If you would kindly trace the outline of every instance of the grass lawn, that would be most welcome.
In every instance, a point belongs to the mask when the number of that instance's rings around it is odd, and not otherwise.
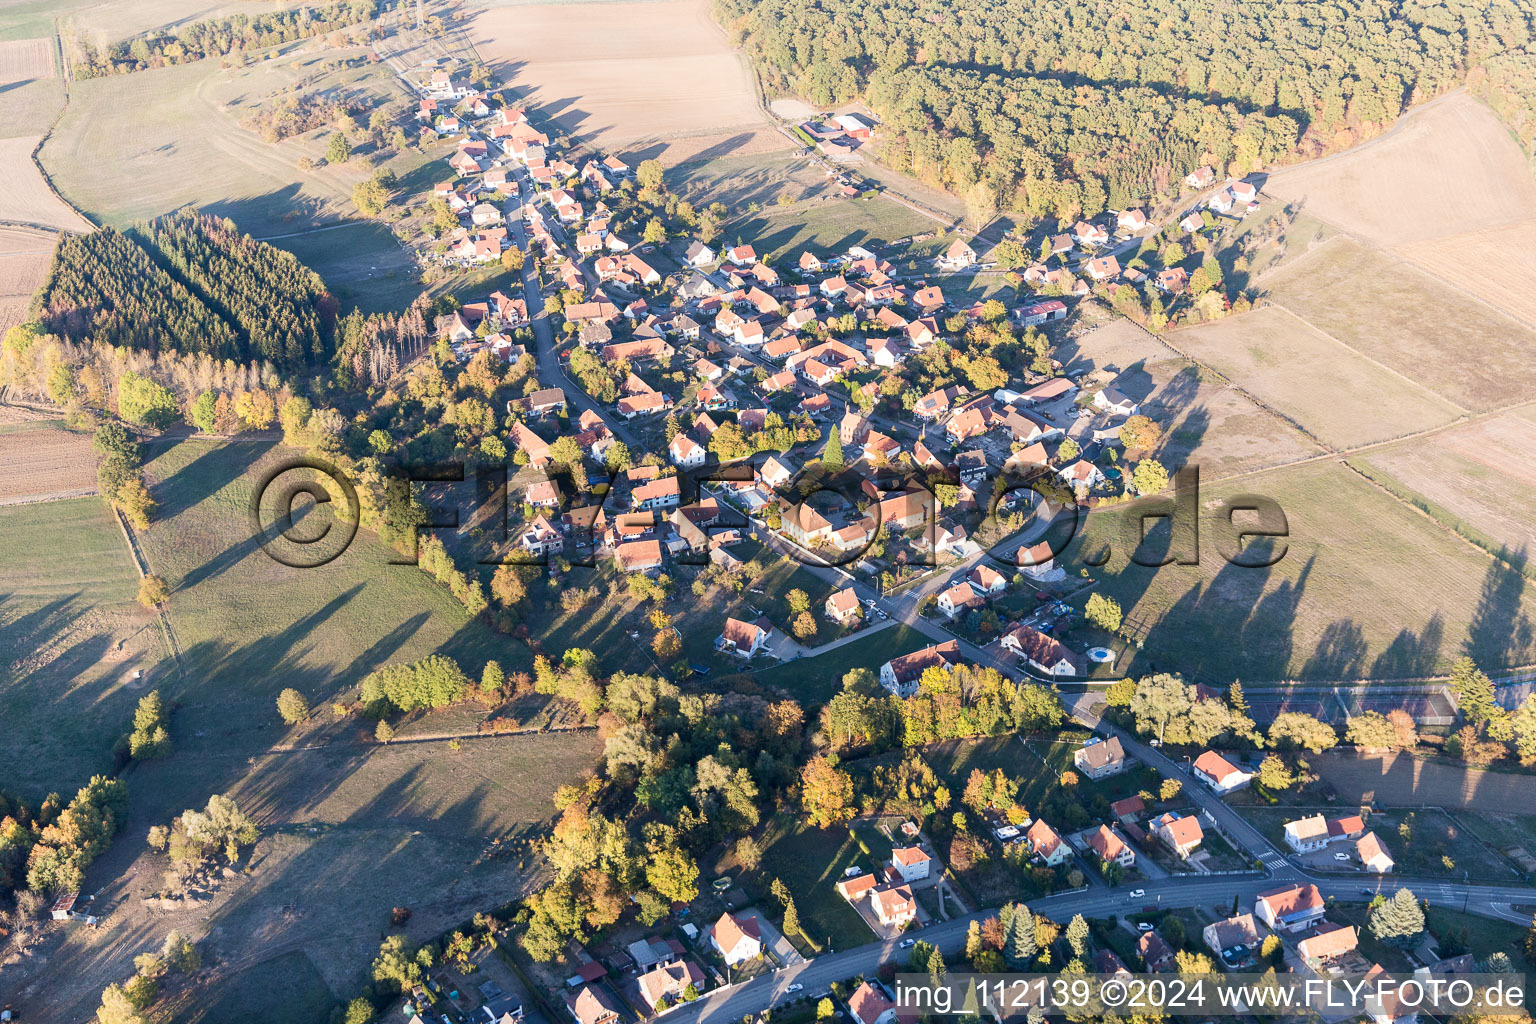
[[[376,169],[364,153],[344,163],[301,173],[297,161],[304,156],[320,161],[330,130],[315,131],[270,144],[238,123],[273,95],[337,59],[363,59],[365,50],[294,47],[289,52],[227,70],[212,60],[73,83],[66,113],[38,157],[62,194],[93,216],[118,228],[192,203],[233,221],[257,237],[287,233],[355,217],[350,189]],[[364,97],[372,101],[408,99],[402,86],[383,63],[328,72],[319,83],[339,96]],[[402,176],[415,168],[421,157],[410,150],[386,162]]]
[[[1281,559],[1269,568],[1233,565],[1220,554],[1217,519],[1207,512],[1202,522],[1199,564],[1151,568],[1129,562],[1130,532],[1139,525],[1135,507],[1092,515],[1063,558],[1070,573],[1084,554],[1109,550],[1109,564],[1095,572],[1098,592],[1119,601],[1128,633],[1142,641],[1142,648],[1124,673],[1133,677],[1173,666],[1193,680],[1326,680],[1420,676],[1443,672],[1465,651],[1490,670],[1531,661],[1533,641],[1514,624],[1536,617],[1536,593],[1518,572],[1491,561],[1481,552],[1338,464],[1316,463],[1201,489],[1200,506],[1241,493],[1266,495],[1284,511],[1288,532]],[[1147,553],[1157,555],[1167,533],[1161,525],[1152,530]],[[1425,585],[1423,567],[1435,566],[1433,586]],[[1208,644],[1213,635],[1229,642]]]
[[[9,108],[6,128],[0,130],[0,136],[13,137],[40,135],[47,131],[64,106],[65,98],[64,83],[59,77],[36,79],[8,86],[5,92]]]
[[[4,785],[34,801],[55,790],[68,797],[94,774],[112,770],[114,742],[127,731],[137,699],[153,685],[174,689],[176,685],[156,618],[136,603],[138,580],[124,539],[102,500],[91,497],[0,508],[0,577],[6,582],[0,609],[0,691],[8,739]]]
[[[271,244],[291,252],[306,265],[320,274],[345,311],[356,306],[366,313],[400,310],[426,289],[408,256],[387,227],[377,222],[359,222],[341,227],[276,238]],[[456,277],[445,279],[442,290],[452,290],[448,285],[458,283]]]
[[[172,590],[169,612],[188,672],[174,731],[177,746],[223,750],[243,743],[270,744],[276,721],[271,702],[283,687],[296,687],[318,708],[346,694],[369,672],[388,663],[411,661],[441,650],[452,655],[473,678],[492,657],[510,671],[532,667],[527,645],[470,620],[446,589],[412,566],[389,564],[400,556],[363,530],[341,557],[316,569],[291,568],[277,563],[260,547],[249,518],[249,504],[259,474],[288,457],[287,451],[268,442],[185,442],[152,449],[145,474],[160,508],[159,517],[140,538],[152,569],[165,577]]]
[[[1471,813],[1463,811],[1458,813],[1458,818],[1468,825],[1469,829],[1491,845],[1497,848],[1523,847],[1527,852],[1536,852],[1536,816],[1495,814],[1490,812]]]
[[[849,866],[857,864],[867,872],[877,868],[871,857],[863,855],[852,833],[845,826],[819,830],[789,816],[780,816],[771,822],[766,832],[760,872],[766,891],[768,880],[780,878],[794,897],[803,930],[823,951],[829,941],[834,948],[845,949],[873,941],[873,934],[856,910],[838,895],[834,887]]]
[[[866,667],[877,673],[881,665],[892,658],[926,647],[932,642],[926,635],[906,625],[896,625],[851,642],[817,657],[794,661],[763,670],[755,676],[759,684],[784,690],[802,702],[811,705],[821,705],[841,690],[843,676],[853,668]]]
[[[1272,307],[1178,332],[1171,337],[1175,344],[1327,443],[1339,447],[1379,442],[1451,422],[1462,410],[1434,392],[1409,381],[1315,329],[1284,308]],[[1326,375],[1308,372],[1321,364],[1329,367]]]
[[[1496,920],[1451,909],[1432,905],[1426,912],[1427,927],[1440,941],[1442,956],[1447,955],[1447,945],[1462,951],[1471,951],[1480,962],[1495,952],[1505,952],[1518,967],[1522,962],[1522,948],[1527,929],[1514,923]]]
[[[1356,351],[1437,392],[1465,408],[1479,412],[1527,397],[1536,381],[1532,368],[1536,354],[1536,333],[1515,320],[1450,287],[1407,262],[1339,236],[1311,256],[1265,280],[1271,299]],[[1447,341],[1444,324],[1456,324],[1455,336]],[[1445,366],[1456,366],[1456,372],[1440,372]]]
[[[246,968],[222,983],[215,992],[199,991],[195,997],[178,1000],[167,1020],[174,1024],[261,1024],[273,1020],[323,1020],[338,1002],[308,956],[300,950]]]
[[[838,199],[798,204],[784,210],[770,206],[728,222],[725,228],[726,237],[750,240],[759,255],[772,259],[778,259],[808,248],[822,255],[842,253],[852,245],[882,246],[893,241],[932,230],[936,225],[932,220],[892,201],[878,196],[870,199]]]

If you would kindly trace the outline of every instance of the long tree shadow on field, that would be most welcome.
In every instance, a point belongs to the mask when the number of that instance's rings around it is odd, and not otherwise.
[[[360,679],[387,663],[390,657],[409,641],[431,618],[430,613],[424,611],[416,614],[373,643],[370,647],[356,658],[350,667],[352,673]],[[332,684],[327,680],[327,686]]]
[[[1438,667],[1444,635],[1444,625],[1441,613],[1437,611],[1419,632],[1402,629],[1386,649],[1373,662],[1369,674],[1371,678],[1380,680],[1401,679],[1419,679],[1433,674]]]
[[[1532,622],[1521,606],[1529,583],[1523,571],[1527,563],[1527,550],[1523,545],[1513,553],[1504,553],[1500,559],[1492,561],[1486,574],[1464,647],[1465,652],[1486,669],[1523,664],[1531,659],[1534,638]]]
[[[1359,678],[1363,673],[1367,647],[1362,629],[1351,619],[1347,618],[1330,623],[1325,629],[1314,651],[1301,671],[1302,678],[1319,681],[1341,681]]]
[[[208,446],[207,450],[169,476],[153,481],[151,490],[157,504],[156,521],[163,523],[192,508],[216,494],[247,473],[260,459],[277,446],[277,441],[270,439],[254,439]],[[155,470],[155,459],[145,467],[152,475]]]
[[[205,684],[223,680],[275,679],[285,677],[305,679],[314,673],[298,664],[311,649],[303,643],[318,627],[336,614],[362,591],[363,585],[358,583],[329,600],[321,607],[296,619],[279,632],[234,643],[217,640],[201,641],[184,651],[184,660],[193,678],[203,680]],[[351,666],[344,666],[330,676],[328,682],[334,687],[340,678],[350,674]]]

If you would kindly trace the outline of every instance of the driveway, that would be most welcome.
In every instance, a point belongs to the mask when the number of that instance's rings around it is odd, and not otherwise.
[[[761,940],[764,945],[783,966],[795,966],[805,962],[804,958],[783,935],[771,921],[754,906],[738,912],[737,916],[750,918],[757,922]]]

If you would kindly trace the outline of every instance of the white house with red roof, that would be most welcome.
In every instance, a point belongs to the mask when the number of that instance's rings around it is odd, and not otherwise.
[[[916,918],[917,905],[911,889],[905,885],[875,889],[870,896],[871,903],[877,918],[881,924],[894,928],[901,928]]]
[[[1222,795],[1247,787],[1253,777],[1252,773],[1245,772],[1214,751],[1204,751],[1193,763],[1193,771],[1196,777],[1207,784],[1215,792]]]
[[[1197,818],[1189,815],[1181,815],[1176,812],[1167,812],[1152,821],[1151,830],[1153,834],[1182,859],[1188,859],[1203,841],[1203,830]]]
[[[709,929],[710,944],[725,960],[727,964],[733,966],[760,957],[762,953],[761,931],[756,917],[736,917],[726,912]]]
[[[1135,863],[1135,851],[1115,831],[1102,824],[1087,837],[1086,844],[1103,864],[1116,864],[1126,869]]]
[[[1294,932],[1304,930],[1323,918],[1326,909],[1324,901],[1317,887],[1311,884],[1303,885],[1298,884],[1261,894],[1256,901],[1255,915],[1273,930]]]
[[[757,623],[751,623],[728,616],[721,635],[716,640],[716,649],[743,658],[750,658],[765,647],[770,635],[769,631]]]
[[[695,468],[704,464],[707,460],[707,453],[706,449],[685,433],[678,433],[669,445],[669,454],[673,463],[680,468],[686,469]]]
[[[1056,831],[1041,819],[1036,819],[1025,832],[1025,840],[1034,856],[1040,859],[1045,865],[1054,867],[1071,859],[1071,849]]]
[[[892,866],[904,882],[909,883],[928,878],[930,873],[931,857],[920,847],[919,846],[893,848],[891,860]]]
[[[848,1002],[850,1013],[856,1024],[894,1024],[897,1016],[895,1004],[881,990],[867,980],[850,996]]]

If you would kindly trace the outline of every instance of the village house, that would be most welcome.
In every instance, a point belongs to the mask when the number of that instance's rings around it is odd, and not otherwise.
[[[1252,774],[1241,770],[1214,751],[1204,751],[1192,764],[1194,775],[1209,786],[1215,792],[1222,795],[1247,787],[1252,779]]]
[[[791,505],[786,504],[781,513],[781,523],[784,534],[792,541],[804,548],[812,548],[829,540],[833,532],[831,523],[813,507],[806,503]]]
[[[844,626],[849,625],[860,617],[860,603],[855,591],[850,587],[835,592],[828,596],[824,605],[824,613],[829,620]]]
[[[948,617],[953,619],[974,608],[985,606],[985,599],[974,590],[969,583],[962,581],[948,588],[939,595],[936,603],[938,608]]]
[[[564,541],[562,534],[553,525],[546,516],[541,514],[532,521],[519,537],[519,546],[533,556],[543,556],[560,553],[563,549]]]
[[[757,623],[750,623],[734,618],[727,618],[725,625],[715,644],[717,650],[743,658],[749,659],[765,647],[770,637],[770,631]]]
[[[1022,574],[1037,579],[1050,575],[1055,567],[1054,552],[1049,541],[1040,541],[1033,545],[1019,547],[1014,558]]]
[[[949,410],[955,399],[963,393],[960,387],[952,385],[919,397],[914,403],[912,413],[920,419],[931,422],[941,417]]]
[[[1036,819],[1027,830],[1024,838],[1034,856],[1047,866],[1054,867],[1071,859],[1071,850],[1056,831],[1041,819]]]
[[[615,559],[619,570],[627,573],[640,572],[648,572],[660,568],[662,564],[662,553],[658,540],[644,540],[621,543],[615,550]]]
[[[1236,202],[1249,205],[1256,203],[1258,198],[1256,186],[1252,183],[1247,181],[1237,181],[1230,185],[1230,190]]]
[[[1261,894],[1256,901],[1255,915],[1273,931],[1299,932],[1323,918],[1325,910],[1324,900],[1316,886],[1298,884]]]
[[[917,905],[911,889],[903,885],[875,889],[870,896],[871,904],[880,923],[888,927],[899,928],[916,919]]]
[[[631,495],[632,507],[638,510],[652,510],[672,507],[680,504],[681,495],[679,479],[675,476],[656,478],[633,489]]]
[[[701,969],[691,961],[664,964],[639,977],[638,986],[643,999],[653,1012],[664,1008],[682,999],[690,986],[696,993],[704,987],[705,977]]]
[[[1334,966],[1338,959],[1358,949],[1358,935],[1354,927],[1323,921],[1312,934],[1296,943],[1297,953],[1305,964],[1314,971],[1322,971]]]
[[[973,568],[967,576],[967,581],[981,593],[992,595],[1000,594],[1007,589],[1007,579],[983,563]]]
[[[726,911],[709,930],[710,944],[724,959],[727,964],[733,966],[756,959],[762,955],[762,947],[760,927],[755,917],[745,916],[738,918]]]
[[[1394,862],[1384,845],[1374,832],[1368,832],[1355,841],[1354,848],[1356,856],[1364,869],[1380,874],[1391,873],[1394,868]]]
[[[669,446],[669,454],[672,462],[681,469],[690,469],[704,465],[707,460],[708,454],[705,448],[685,433],[678,433]]]
[[[882,991],[869,981],[865,981],[848,999],[850,1015],[856,1024],[895,1024],[897,1017],[895,1004]]]
[[[1074,753],[1074,765],[1079,772],[1094,780],[1101,779],[1124,771],[1128,765],[1125,753],[1118,737],[1111,737],[1107,740],[1095,737],[1087,741],[1084,746]]]
[[[1187,859],[1203,842],[1203,830],[1197,818],[1191,815],[1181,815],[1176,812],[1168,812],[1151,821],[1151,833],[1182,859]]]
[[[901,697],[910,697],[916,693],[918,682],[923,672],[930,667],[949,668],[961,663],[958,640],[948,640],[912,653],[892,659],[881,666],[879,678],[882,686],[891,693]]]
[[[1240,969],[1252,966],[1261,941],[1253,915],[1246,913],[1208,924],[1202,931],[1202,937],[1205,944],[1227,969]]]
[[[1120,266],[1115,256],[1111,255],[1088,260],[1087,267],[1089,276],[1098,282],[1110,281],[1120,274]]]
[[[1104,228],[1085,221],[1079,221],[1073,227],[1071,232],[1074,240],[1080,245],[1100,247],[1109,244],[1109,233]]]
[[[566,997],[567,1008],[576,1024],[618,1024],[619,1012],[603,988],[590,985],[584,985],[573,994]]]
[[[628,421],[638,416],[659,413],[670,407],[671,399],[661,392],[648,391],[623,397],[616,404],[616,412]]]
[[[1320,813],[1311,816],[1291,821],[1284,826],[1284,837],[1287,844],[1297,853],[1304,853],[1324,848],[1329,842],[1327,823]]]
[[[1192,211],[1179,221],[1180,228],[1186,232],[1192,234],[1201,230],[1204,226],[1204,220],[1198,212]]]
[[[953,272],[969,268],[977,263],[977,253],[962,239],[956,239],[947,250],[936,259],[936,265],[940,270]]]
[[[794,477],[794,471],[776,456],[770,456],[763,463],[757,474],[758,481],[769,488],[776,489],[790,482]]]
[[[1184,181],[1186,186],[1195,189],[1203,189],[1212,186],[1216,179],[1216,172],[1209,166],[1203,166],[1187,175]]]
[[[1146,229],[1148,222],[1144,212],[1138,209],[1122,210],[1117,215],[1117,232],[1124,234],[1131,235],[1139,233]]]
[[[910,883],[928,878],[930,873],[931,858],[919,846],[893,848],[891,862],[893,868],[905,883]]]
[[[697,267],[703,267],[715,262],[716,254],[714,250],[700,241],[694,241],[688,248],[685,255],[685,259],[690,266]]]
[[[509,426],[509,436],[514,449],[525,452],[528,456],[530,465],[538,466],[550,461],[550,446],[546,441],[521,422],[515,421]]]
[[[566,402],[562,388],[550,388],[533,392],[526,400],[530,414],[539,416],[559,414],[565,410]]]
[[[542,509],[558,508],[561,500],[561,493],[556,480],[544,479],[532,483],[527,489],[525,496],[525,502],[535,508]]]
[[[1169,972],[1176,968],[1176,952],[1155,929],[1139,936],[1136,944],[1137,952],[1149,972],[1158,973]]]
[[[1080,459],[1057,470],[1057,475],[1077,493],[1084,493],[1103,483],[1105,478],[1102,472],[1092,463]]]
[[[1084,675],[1081,659],[1054,638],[1028,625],[1021,623],[1004,633],[1000,640],[1000,646],[1025,662],[1037,671],[1050,676]],[[1108,741],[1118,744],[1118,738]],[[1082,755],[1085,751],[1079,750],[1077,755]]]
[[[1135,863],[1135,851],[1114,831],[1107,826],[1101,824],[1087,836],[1086,843],[1103,865],[1116,864],[1123,868],[1130,868]]]
[[[1180,267],[1173,267],[1159,272],[1154,279],[1155,286],[1161,291],[1167,294],[1174,295],[1180,294],[1187,289],[1188,281],[1188,274]]]

